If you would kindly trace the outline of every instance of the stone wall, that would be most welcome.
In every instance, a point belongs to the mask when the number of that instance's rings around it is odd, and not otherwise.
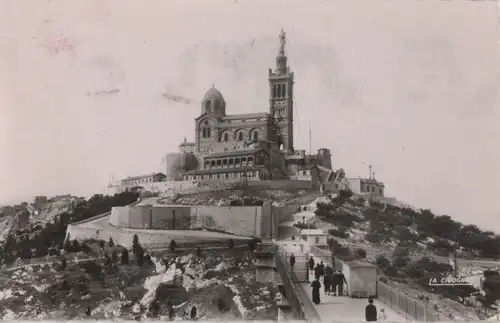
[[[258,206],[236,206],[222,207],[202,206],[200,207],[191,207],[191,228],[194,229],[203,229],[202,228],[218,230],[238,235],[249,236],[261,236],[261,231],[262,207]]]
[[[152,229],[173,230],[185,230],[190,229],[191,225],[191,208],[183,206],[169,206],[167,207],[156,207],[152,209],[151,227]]]
[[[292,214],[297,211],[298,205],[272,206],[267,203],[263,206],[188,206],[172,205],[152,206],[144,205],[136,206],[114,207],[109,218],[110,225],[118,228],[141,229],[170,230],[205,229],[212,229],[238,235],[268,238],[276,238],[279,223],[293,219]]]
[[[189,194],[193,193],[235,189],[243,185],[242,181],[238,179],[231,180],[211,180],[189,181],[169,181],[149,183],[145,183],[138,185],[122,185],[114,189],[113,192],[119,193],[131,188],[139,186],[150,192],[158,193],[163,196],[169,195],[175,193]],[[311,189],[313,185],[312,185],[311,181],[303,180],[249,180],[247,185],[254,188],[271,189]]]
[[[202,233],[194,231],[190,234],[185,231],[169,231],[167,232],[159,230],[137,230],[131,229],[97,230],[96,228],[88,227],[84,225],[69,225],[67,231],[71,239],[76,239],[80,241],[90,239],[94,239],[108,241],[111,237],[114,242],[128,248],[132,247],[133,238],[136,233],[142,246],[150,248],[168,247],[169,242],[173,239],[179,244],[199,242],[211,245],[215,243],[224,243],[230,236],[222,236],[215,233],[207,232]],[[235,238],[233,240],[239,240],[250,239],[245,237]]]

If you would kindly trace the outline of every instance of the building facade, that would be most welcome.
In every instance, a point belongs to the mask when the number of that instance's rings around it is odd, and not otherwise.
[[[384,196],[384,192],[385,186],[383,183],[378,181],[373,178],[346,178],[347,183],[349,188],[353,193],[361,195]]]
[[[210,179],[231,180],[261,180],[306,178],[310,180],[316,177],[314,165],[321,166],[320,171],[331,170],[331,155],[328,149],[319,149],[317,154],[307,155],[305,150],[295,150],[293,133],[294,127],[294,74],[288,65],[285,50],[286,36],[283,30],[279,36],[280,43],[275,68],[268,70],[269,94],[269,105],[268,112],[228,115],[227,104],[221,92],[213,86],[205,94],[201,103],[201,114],[195,119],[194,142],[184,141],[179,147],[179,153],[167,155],[167,179],[172,180],[206,180]],[[187,162],[194,159],[198,162]]]
[[[146,183],[160,182],[165,180],[166,179],[166,175],[162,173],[154,173],[150,174],[142,175],[138,176],[128,177],[122,180],[121,181],[121,185],[138,185]]]

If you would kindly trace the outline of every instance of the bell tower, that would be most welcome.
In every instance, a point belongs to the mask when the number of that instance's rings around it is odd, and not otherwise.
[[[286,39],[286,35],[282,28],[279,36],[280,44],[279,50],[276,59],[276,66],[274,71],[269,67],[270,105],[270,113],[272,116],[276,127],[275,131],[278,143],[283,151],[290,153],[294,150],[293,137],[293,96],[294,74],[287,65],[287,57],[285,51]]]

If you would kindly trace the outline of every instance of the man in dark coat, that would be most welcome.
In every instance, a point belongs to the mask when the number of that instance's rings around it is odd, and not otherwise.
[[[330,280],[331,286],[331,291],[333,292],[333,296],[336,296],[337,294],[337,289],[340,279],[340,278],[337,271],[336,271],[332,273],[331,278],[331,282]]]
[[[314,275],[316,280],[319,280],[321,276],[321,268],[319,264],[318,263],[314,269]]]
[[[321,285],[318,279],[315,279],[312,283],[311,285],[312,289],[312,299],[315,304],[319,304],[321,302],[320,297],[320,291]]]
[[[343,293],[344,284],[348,284],[347,283],[346,279],[344,275],[341,271],[338,271],[338,278],[339,276],[338,283],[338,293],[340,297],[341,295],[342,297]]]
[[[373,299],[370,298],[368,302],[369,302],[365,309],[365,317],[366,321],[377,321],[377,309],[375,305],[373,305]]]
[[[329,295],[330,294],[331,280],[331,275],[328,275],[328,264],[325,268],[324,273],[325,271],[323,280],[324,288],[325,295]]]
[[[292,254],[290,257],[290,266],[292,270],[294,269],[295,261],[295,256]]]
[[[310,256],[309,263],[309,267],[310,271],[313,271],[314,269],[315,262],[312,256]]]

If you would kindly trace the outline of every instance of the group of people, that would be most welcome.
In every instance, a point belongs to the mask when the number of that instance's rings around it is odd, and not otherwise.
[[[322,260],[319,264],[315,264],[315,259],[311,256],[309,260],[309,270],[314,273],[314,280],[311,285],[312,289],[312,296],[314,304],[318,304],[321,302],[320,295],[321,284],[319,279],[323,278],[323,283],[325,295],[330,295],[337,296],[337,291],[339,296],[343,296],[343,287],[347,282],[345,277],[341,271],[335,271],[327,264],[325,265]],[[380,315],[378,315],[376,307],[372,298],[370,298],[365,309],[365,317],[366,321],[386,320],[387,316],[384,309],[380,309]]]
[[[314,258],[311,256],[309,260],[309,270],[314,273],[315,279],[311,285],[313,289],[313,300],[317,305],[320,302],[319,291],[321,287],[320,279],[322,278],[324,287],[324,291],[326,295],[330,295],[337,296],[337,295],[342,296],[344,292],[344,284],[347,284],[346,278],[340,270],[336,271],[327,264],[325,265],[322,260],[319,264],[315,264]]]

